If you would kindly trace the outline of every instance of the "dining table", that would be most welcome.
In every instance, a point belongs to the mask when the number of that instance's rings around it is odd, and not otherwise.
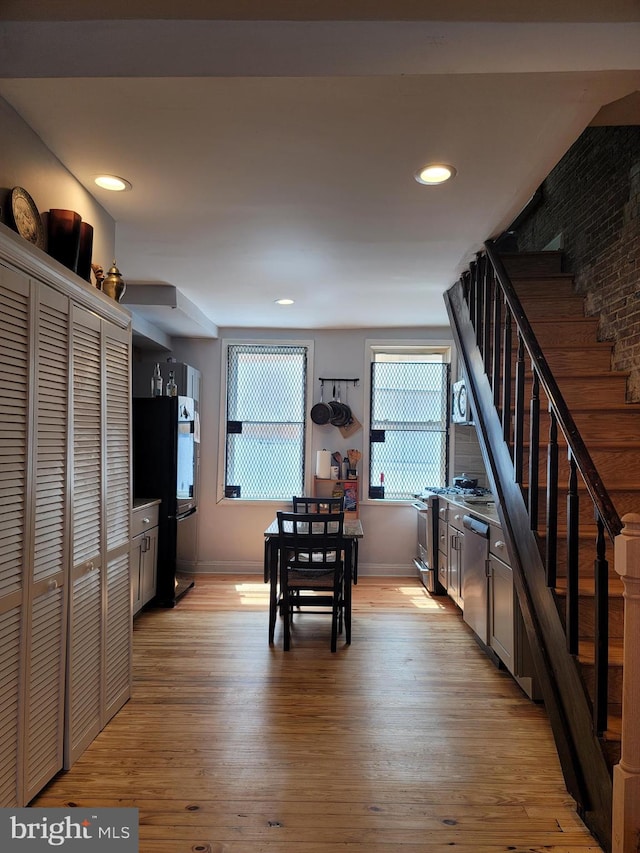
[[[279,549],[280,543],[277,516],[264,531],[264,582],[270,584],[269,607],[269,644],[274,643],[275,628],[280,601],[279,586]],[[345,582],[345,601],[348,613],[351,607],[352,583],[357,582],[358,541],[364,537],[362,522],[359,518],[344,518],[343,535],[344,539],[350,540],[351,547],[347,548],[345,554],[344,576]]]

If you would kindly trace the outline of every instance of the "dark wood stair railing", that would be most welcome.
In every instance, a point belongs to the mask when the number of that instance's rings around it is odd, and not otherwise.
[[[608,575],[607,542],[619,534],[623,526],[551,371],[502,260],[490,241],[444,298],[475,408],[478,434],[498,502],[498,509],[510,547],[516,588],[568,788],[586,822],[603,845],[609,850],[611,829],[611,777],[598,738],[607,728],[608,664]],[[597,536],[594,544],[595,624],[595,676],[594,699],[590,699],[576,665],[579,634],[579,477],[583,481],[594,508]],[[558,502],[563,491],[567,497],[566,572],[566,609],[562,618],[553,595],[559,568]],[[546,512],[543,548],[537,532],[539,526],[541,391],[548,400],[549,434],[546,443]],[[558,434],[566,440],[569,470],[568,483],[561,489]],[[530,399],[525,403],[526,358],[531,364]],[[525,420],[528,412],[529,422],[525,444]]]

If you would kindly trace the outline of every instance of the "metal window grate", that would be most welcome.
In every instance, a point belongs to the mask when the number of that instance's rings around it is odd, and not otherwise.
[[[300,346],[243,344],[228,346],[227,375],[227,419],[225,493],[247,499],[291,499],[292,495],[304,493],[304,468],[307,348]]]
[[[446,483],[447,473],[449,364],[437,362],[388,361],[372,362],[371,387],[370,454],[369,484],[372,496],[383,496],[378,490],[384,474],[384,499],[404,499],[420,492],[426,486]]]

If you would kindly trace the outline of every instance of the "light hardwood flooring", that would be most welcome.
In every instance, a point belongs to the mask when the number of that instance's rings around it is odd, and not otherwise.
[[[350,648],[339,638],[337,654],[330,654],[328,616],[306,613],[296,617],[290,653],[282,652],[282,625],[276,626],[276,645],[268,646],[267,588],[256,575],[201,578],[174,610],[146,610],[134,622],[133,697],[69,771],[59,775],[31,805],[135,806],[139,809],[140,853],[414,853],[524,851],[582,853],[601,850],[575,812],[575,804],[566,791],[544,709],[528,700],[507,674],[496,669],[479,648],[450,599],[430,596],[415,579],[361,578],[354,590],[353,636]]]

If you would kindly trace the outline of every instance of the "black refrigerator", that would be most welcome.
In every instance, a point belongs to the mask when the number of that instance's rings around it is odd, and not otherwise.
[[[197,511],[197,495],[199,459],[199,444],[198,423],[193,398],[181,396],[169,397],[155,397],[133,398],[133,490],[135,499],[161,499],[159,514],[157,580],[154,604],[171,608],[194,584],[192,579],[177,572],[176,554],[181,522]]]

